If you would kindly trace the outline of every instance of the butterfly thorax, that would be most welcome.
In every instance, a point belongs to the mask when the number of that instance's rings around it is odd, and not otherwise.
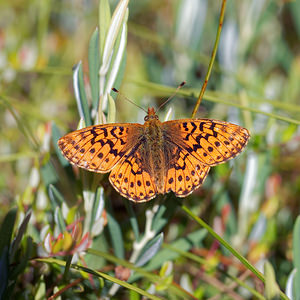
[[[158,192],[160,192],[163,190],[164,182],[163,178],[165,177],[164,170],[165,160],[163,148],[164,148],[164,138],[162,130],[162,124],[155,113],[154,108],[149,108],[147,116],[145,118],[144,131],[144,135],[145,139],[144,148],[146,156],[146,161],[148,164],[150,173],[156,183]]]

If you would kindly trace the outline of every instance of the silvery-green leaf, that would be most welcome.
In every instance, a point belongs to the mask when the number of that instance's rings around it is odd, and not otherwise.
[[[141,253],[135,264],[135,265],[139,267],[142,266],[148,262],[159,250],[163,241],[163,233],[161,233],[158,235],[145,245],[145,246],[141,252]]]

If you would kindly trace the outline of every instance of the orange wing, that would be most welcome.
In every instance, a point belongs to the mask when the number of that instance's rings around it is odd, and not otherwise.
[[[166,176],[165,181],[164,192],[167,193],[173,191],[177,197],[184,197],[192,193],[195,189],[199,188],[204,181],[210,169],[210,167],[201,163],[199,160],[185,150],[173,144],[173,146],[169,145],[169,149],[172,149],[168,156],[172,157],[166,163]]]
[[[227,161],[228,160],[233,158],[243,150],[247,143],[250,135],[247,129],[231,123],[209,119],[183,119],[181,120],[168,121],[163,123],[163,129],[167,134],[167,135],[172,137],[174,143],[185,150],[195,158],[203,165],[213,166]]]
[[[143,163],[144,159],[141,155],[138,147],[130,152],[126,156],[112,171],[109,177],[109,179],[114,188],[123,196],[133,201],[138,202],[143,202],[148,201],[156,196],[157,192],[156,186],[149,172],[146,167],[145,163]]]
[[[64,156],[73,164],[77,166],[94,172],[105,173],[110,171],[134,145],[138,140],[138,139],[142,125],[133,123],[116,123],[112,124],[96,125],[84,128],[70,133],[59,139],[58,144]]]

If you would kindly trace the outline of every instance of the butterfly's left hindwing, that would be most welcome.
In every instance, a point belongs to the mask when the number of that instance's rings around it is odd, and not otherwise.
[[[63,154],[71,163],[87,170],[102,173],[109,172],[132,147],[134,142],[134,138],[139,134],[139,129],[143,126],[139,124],[127,123],[121,124],[116,124],[96,125],[84,128],[70,133],[59,139],[58,144]]]

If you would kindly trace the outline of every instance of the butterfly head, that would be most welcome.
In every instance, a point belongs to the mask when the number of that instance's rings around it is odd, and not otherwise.
[[[147,114],[144,119],[145,121],[154,120],[158,120],[158,117],[154,108],[153,107],[149,107],[148,110]]]

